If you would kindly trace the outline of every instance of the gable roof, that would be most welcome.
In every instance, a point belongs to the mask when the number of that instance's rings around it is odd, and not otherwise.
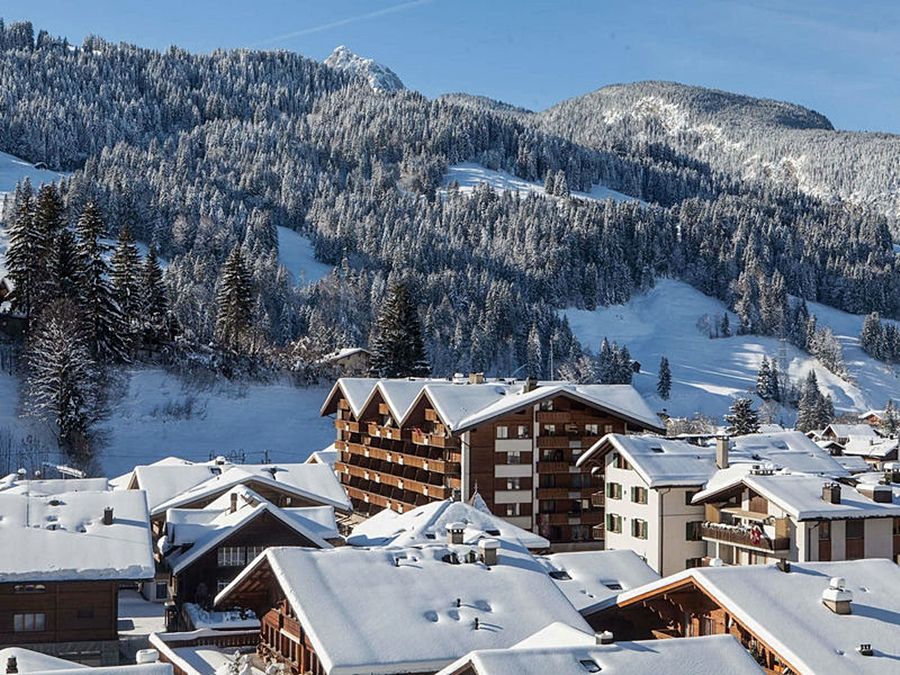
[[[475,544],[481,538],[495,538],[505,540],[529,549],[545,549],[551,547],[548,540],[493,515],[479,498],[481,507],[450,499],[432,502],[400,514],[390,509],[384,509],[358,524],[347,539],[347,543],[354,546],[405,546],[446,541],[446,525],[453,523],[465,523],[464,544]]]
[[[836,675],[874,675],[889,672],[900,658],[900,643],[897,639],[900,613],[900,567],[888,560],[867,559],[832,563],[790,563],[790,572],[783,572],[774,565],[758,565],[693,568],[622,594],[617,604],[622,607],[674,589],[694,584],[754,633],[800,672]],[[833,577],[843,578],[853,595],[851,615],[838,615],[822,604],[822,594]],[[875,651],[875,656],[863,656],[856,650],[861,643],[870,643]]]
[[[331,544],[324,540],[326,536],[333,538],[338,536],[332,507],[315,507],[291,509],[279,508],[253,491],[243,486],[238,486],[230,490],[204,509],[171,509],[167,514],[166,536],[163,541],[169,546],[180,548],[169,553],[162,550],[174,574],[179,573],[231,535],[253,522],[266,512],[319,548],[330,548]],[[230,504],[232,494],[237,495],[237,509],[231,513]],[[331,526],[327,524],[330,515]]]
[[[144,494],[139,491],[59,492],[51,496],[23,494],[6,491],[0,493],[0,576],[1,582],[81,580],[139,580],[152,578],[154,574],[149,518]],[[105,507],[113,507],[113,524],[107,526],[102,523]]]
[[[224,603],[263,566],[271,571],[299,619],[327,674],[434,672],[473,649],[509,647],[552,622],[559,620],[589,632],[590,628],[528,552],[501,541],[498,564],[488,567],[479,562],[458,564],[443,561],[452,552],[461,557],[472,547],[439,545],[387,548],[344,547],[322,550],[295,548],[269,548],[216,597],[216,603]],[[474,620],[479,619],[480,629],[475,628]]]
[[[481,650],[473,651],[441,671],[436,675],[454,675],[469,665],[477,675],[535,675],[598,672],[615,675],[658,675],[662,673],[689,673],[693,675],[760,675],[763,671],[735,638],[729,635],[720,635],[681,639],[614,642],[607,645],[598,645],[594,634],[573,628],[561,623],[554,623],[508,649]]]

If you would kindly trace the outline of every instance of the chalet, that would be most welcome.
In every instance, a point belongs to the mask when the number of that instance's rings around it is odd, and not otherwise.
[[[231,489],[207,506],[199,509],[172,508],[167,511],[164,536],[158,542],[158,579],[168,577],[167,594],[172,610],[167,613],[167,630],[189,630],[209,627],[222,628],[258,627],[258,621],[253,617],[211,611],[212,600],[245,566],[269,546],[300,546],[327,548],[343,542],[338,533],[333,506],[303,507],[278,507],[242,484]]]
[[[633,675],[656,675],[660,673],[689,672],[693,675],[761,675],[763,671],[734,638],[726,635],[704,637],[690,640],[619,642],[611,632],[599,635],[577,629],[562,623],[554,623],[507,649],[489,649],[473,651],[441,671],[438,675],[530,675],[612,672]]]
[[[32,650],[14,647],[0,649],[0,673],[27,675],[85,675],[173,675],[173,666],[158,662],[158,653],[152,650],[145,650],[138,654],[139,662],[133,665],[120,665],[108,667],[90,667]]]
[[[337,370],[342,376],[349,377],[357,377],[364,376],[369,372],[370,366],[371,352],[363,348],[356,347],[354,348],[344,348],[327,355],[322,359],[323,363]]]
[[[718,439],[715,447],[693,445],[684,441],[648,436],[630,436],[611,434],[603,438],[578,459],[579,466],[589,469],[594,468],[605,477],[606,515],[606,549],[631,549],[646,559],[651,568],[663,575],[700,565],[707,554],[707,543],[703,540],[704,506],[693,502],[694,497],[718,471],[736,463],[749,465],[766,463],[831,478],[845,478],[850,474],[825,451],[799,432],[782,432]]]
[[[350,514],[351,506],[346,494],[329,465],[305,463],[263,464],[234,464],[221,457],[209,462],[196,462],[170,457],[150,465],[136,467],[132,473],[118,481],[120,489],[142,489],[146,494],[154,534],[157,538],[163,534],[166,513],[170,509],[196,509],[205,507],[233,488],[243,485],[275,505],[283,507],[330,506],[338,513]]]
[[[885,410],[881,409],[872,409],[860,414],[858,418],[860,422],[876,427],[880,426],[883,422],[885,415]]]
[[[861,438],[872,438],[876,439],[881,437],[876,430],[867,424],[845,424],[831,423],[821,433],[822,440],[833,440],[843,445],[849,442],[852,437]]]
[[[603,611],[595,620],[594,628],[612,631],[619,639],[682,638],[728,634],[735,637],[768,673],[862,675],[895,672],[900,655],[900,644],[897,639],[900,622],[900,567],[885,559],[837,562],[781,563],[776,565],[716,566],[690,569],[620,595],[616,605]]]
[[[894,505],[891,487],[886,485],[861,485],[857,488],[812,475],[764,468],[759,465],[738,464],[715,474],[702,491],[693,496],[692,503],[705,505],[705,517],[700,529],[701,538],[709,545],[708,556],[728,564],[759,564],[784,559],[800,562],[850,560],[862,558],[897,558],[900,553],[900,537],[893,535],[900,525],[900,506]]]
[[[382,510],[354,527],[346,542],[353,546],[406,546],[432,543],[445,539],[449,527],[456,526],[459,531],[459,543],[476,546],[479,540],[487,538],[499,539],[533,551],[549,549],[550,543],[541,536],[518,527],[493,515],[477,494],[471,504],[450,499],[426,504],[401,514],[389,509]]]
[[[322,415],[334,415],[337,434],[335,445],[341,456],[334,466],[357,511],[371,514],[386,508],[404,512],[430,502],[447,499],[458,492],[464,502],[478,491],[492,512],[520,527],[539,534],[557,546],[599,548],[603,537],[602,477],[575,469],[575,459],[606,433],[664,432],[661,422],[630,385],[578,385],[555,382],[486,381],[477,373],[466,380],[340,378],[332,389],[322,408]]]
[[[143,492],[85,491],[55,491],[51,494],[32,494],[20,486],[0,492],[0,633],[0,644],[17,646],[96,665],[115,665],[118,661],[118,584],[153,578],[154,571],[147,505]]]
[[[322,550],[295,548],[270,548],[243,571],[216,599],[217,605],[242,605],[263,616],[259,652],[269,662],[284,664],[284,672],[329,675],[411,673],[434,673],[472,650],[507,648],[556,620],[588,632],[590,628],[533,556],[523,549],[497,540],[481,540],[477,546],[441,542],[418,546],[379,548],[346,547]]]
[[[171,667],[175,675],[219,675],[223,673],[241,673],[245,675],[263,675],[269,671],[265,671],[265,665],[255,654],[259,633],[258,628],[250,630],[221,630],[203,629],[185,632],[173,632],[151,633],[149,637],[150,646],[158,653],[160,662],[167,664]]]

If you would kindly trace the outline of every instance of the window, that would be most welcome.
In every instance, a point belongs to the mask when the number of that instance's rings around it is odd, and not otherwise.
[[[556,513],[556,500],[541,500],[539,503],[539,509],[541,513]]]
[[[507,452],[507,464],[521,464],[521,454],[519,451]]]
[[[218,549],[218,567],[230,567],[241,566],[245,564],[244,549],[243,547],[237,547],[223,546]]]
[[[703,558],[699,557],[691,558],[686,559],[685,564],[685,568],[688,569],[697,567],[701,567],[703,563]]]
[[[604,434],[608,434],[613,433],[614,429],[614,425],[612,424],[605,424],[604,427]]]
[[[693,521],[685,523],[686,527],[685,539],[688,541],[698,541],[702,540],[701,531],[702,521]]]
[[[631,498],[632,502],[640,504],[647,504],[648,494],[647,489],[641,486],[633,486],[631,489]]]
[[[553,401],[552,399],[540,402],[540,411],[554,411]]]
[[[166,582],[157,582],[155,585],[155,600],[166,600],[168,596],[168,590]]]
[[[219,579],[218,581],[217,579],[217,595],[223,591],[228,585],[231,582],[228,580],[223,580]]]
[[[627,460],[619,453],[615,453],[613,463],[615,468],[627,470],[631,468]]]
[[[865,532],[865,521],[861,519],[857,520],[849,520],[845,521],[846,542],[845,559],[850,560],[859,559],[864,557],[865,542],[864,538]]]
[[[621,583],[613,581],[604,581],[603,584],[605,586],[610,590],[619,591],[623,590],[623,587]]]
[[[606,514],[606,527],[607,531],[614,533],[622,533],[622,520],[621,516],[614,514]]]
[[[556,434],[556,428],[555,424],[545,424],[544,427],[544,433],[549,436],[552,436]]]
[[[515,517],[520,515],[520,504],[518,503],[505,504],[505,517]]]
[[[45,630],[46,616],[44,613],[23,613],[14,615],[14,632],[40,632]]]
[[[265,546],[248,546],[246,549],[246,559],[247,563],[249,563],[262,553],[266,548]]]
[[[641,539],[647,539],[647,522],[643,520],[639,519],[633,519],[631,528],[632,536]]]
[[[528,425],[517,425],[517,438],[521,439],[529,437],[528,430]]]
[[[595,436],[599,435],[599,424],[594,423],[590,423],[585,425],[585,436]]]
[[[508,438],[508,427],[504,426],[498,426],[494,429],[496,429],[496,439],[504,439]]]
[[[690,490],[689,490],[685,492],[685,505],[693,505],[692,502],[693,497],[699,492]]]
[[[517,477],[512,478],[507,478],[507,485],[506,490],[521,490],[521,479]]]
[[[606,494],[607,498],[614,499],[621,499],[622,493],[622,487],[620,484],[611,482],[606,484]]]

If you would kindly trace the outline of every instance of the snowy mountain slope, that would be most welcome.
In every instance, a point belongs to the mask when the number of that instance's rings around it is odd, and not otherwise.
[[[461,193],[469,193],[482,183],[486,183],[495,190],[499,192],[513,191],[523,196],[529,193],[535,193],[541,195],[547,195],[544,186],[540,183],[528,181],[501,170],[492,170],[471,161],[450,166],[442,182],[442,190],[444,193],[451,183],[457,182]],[[580,199],[597,200],[612,199],[616,201],[642,201],[636,198],[597,184],[592,187],[591,192],[571,192],[572,196]]]
[[[308,238],[289,228],[277,226],[279,262],[292,274],[298,285],[310,285],[327,276],[332,270],[331,266],[319,261],[315,258],[312,243]]]
[[[404,85],[400,78],[393,71],[371,59],[359,56],[345,46],[340,45],[325,59],[324,64],[338,70],[361,76],[367,80],[372,88],[377,91],[395,91],[405,89]]]
[[[244,451],[247,462],[260,462],[266,449],[272,461],[303,461],[313,452],[331,444],[335,438],[332,419],[319,416],[319,409],[328,392],[326,387],[298,388],[288,382],[253,384],[218,382],[207,385],[191,383],[156,367],[126,370],[126,385],[121,397],[113,406],[109,418],[98,427],[104,445],[98,454],[106,475],[119,475],[137,464],[151,462],[170,455],[205,461],[209,456]]]
[[[727,411],[734,397],[747,394],[755,388],[756,375],[762,356],[778,358],[780,344],[778,339],[749,335],[710,339],[697,326],[704,316],[721,316],[726,309],[722,303],[679,281],[661,280],[648,293],[634,296],[627,304],[601,308],[593,311],[570,309],[564,311],[576,336],[589,348],[596,352],[604,336],[627,346],[632,356],[642,364],[642,372],[634,377],[634,384],[656,410],[666,409],[672,415],[689,416],[697,412],[719,417]],[[889,397],[897,397],[900,392],[900,379],[886,366],[870,358],[859,349],[857,337],[862,318],[810,302],[809,309],[819,317],[820,325],[830,325],[844,347],[847,365],[855,382],[848,382],[827,371],[815,358],[791,345],[787,345],[788,372],[792,379],[799,380],[814,368],[820,383],[833,396],[837,410],[862,411],[871,407],[881,407]],[[661,355],[669,359],[673,380],[671,398],[665,402],[656,395],[657,370]],[[792,422],[792,416],[786,412],[785,421]],[[736,318],[731,314],[732,325],[736,325]]]

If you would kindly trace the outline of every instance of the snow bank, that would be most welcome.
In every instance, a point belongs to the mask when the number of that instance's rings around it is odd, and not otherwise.
[[[319,261],[315,258],[312,244],[310,240],[289,228],[277,226],[278,238],[279,261],[294,277],[298,285],[309,285],[315,283],[328,275],[333,267]]]

